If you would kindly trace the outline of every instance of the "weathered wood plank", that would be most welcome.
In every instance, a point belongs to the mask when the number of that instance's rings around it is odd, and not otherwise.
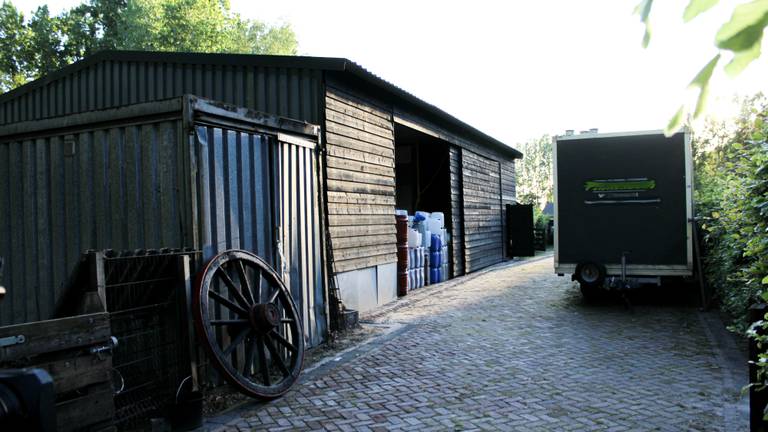
[[[395,218],[394,215],[329,215],[329,226],[343,226],[366,225],[381,225],[390,224],[394,226],[395,222]]]
[[[327,142],[328,146],[337,146],[359,151],[365,152],[370,154],[387,158],[394,158],[394,146],[385,146],[374,144],[364,140],[335,133],[335,132],[328,130],[326,133]]]
[[[343,102],[329,96],[326,100],[326,112],[331,111],[331,110],[341,114],[364,120],[366,122],[380,127],[386,129],[393,130],[394,126],[391,120],[380,115],[371,113],[348,102]]]
[[[343,192],[362,193],[376,195],[381,195],[394,196],[395,190],[393,186],[372,185],[348,181],[336,180],[330,180],[328,183],[328,190],[331,191]]]
[[[378,225],[336,226],[331,226],[330,230],[332,238],[335,247],[335,242],[339,239],[349,237],[365,236],[372,235],[396,235],[396,228],[394,223],[389,224]]]
[[[351,204],[387,205],[395,206],[395,200],[394,196],[372,195],[357,193],[337,192],[331,190],[328,194],[328,203]]]
[[[89,353],[85,353],[78,356],[69,357],[37,366],[47,370],[52,376],[54,383],[54,389],[56,394],[63,394],[79,388],[99,383],[111,381],[112,356],[108,355],[103,356],[101,359]]]
[[[326,153],[334,158],[340,158],[362,162],[392,169],[394,168],[394,157],[376,155],[362,151],[356,148],[349,148],[336,145],[329,143]],[[328,160],[332,159],[330,156]]]
[[[393,139],[381,137],[365,131],[363,131],[326,119],[326,131],[338,135],[343,136],[367,143],[372,145],[379,146],[385,149],[391,148],[395,145]]]
[[[336,261],[336,266],[335,268],[337,272],[343,272],[361,269],[384,264],[392,263],[397,261],[396,253],[390,253],[386,254],[362,258],[353,259],[342,261]]]
[[[395,178],[395,171],[393,167],[391,167],[376,165],[357,160],[352,160],[334,157],[329,157],[327,161],[327,166],[330,168],[342,169],[362,173],[378,175],[391,178]]]
[[[23,335],[26,339],[24,343],[0,348],[0,361],[10,361],[22,358],[31,357],[41,354],[96,344],[108,340],[110,336],[110,324],[106,312],[93,314],[0,327],[0,338],[5,337]]]
[[[329,214],[336,215],[394,215],[394,206],[388,205],[376,205],[354,204],[341,204],[329,203]]]
[[[368,133],[389,140],[394,140],[394,133],[392,129],[384,127],[368,122],[363,119],[335,111],[331,109],[326,109],[326,121],[331,121],[337,124],[344,125],[362,132]]]
[[[58,431],[65,431],[82,430],[84,425],[94,425],[101,422],[110,422],[114,415],[113,391],[111,382],[90,388],[86,395],[57,404],[56,409],[56,422]]]
[[[334,260],[341,261],[351,259],[355,259],[384,254],[396,252],[396,245],[394,241],[388,244],[375,245],[336,249],[334,251]]]
[[[368,113],[373,114],[383,119],[392,121],[391,109],[386,109],[370,101],[364,100],[345,91],[331,85],[327,87],[326,97],[330,98],[361,110]]]
[[[365,246],[384,245],[392,245],[396,246],[396,235],[392,233],[384,235],[360,236],[337,238],[339,239],[332,239],[334,250],[341,250],[347,248],[356,248]]]
[[[383,176],[376,174],[333,168],[327,168],[328,180],[336,180],[347,181],[365,184],[387,186],[395,187],[395,181],[394,177]]]

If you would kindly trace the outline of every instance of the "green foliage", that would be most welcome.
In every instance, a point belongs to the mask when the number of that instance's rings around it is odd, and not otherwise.
[[[715,45],[719,52],[716,56],[705,65],[692,81],[689,87],[699,88],[699,91],[693,118],[697,118],[703,113],[708,95],[709,83],[713,72],[723,52],[729,52],[733,56],[730,62],[724,66],[725,72],[731,76],[735,76],[742,72],[751,62],[760,57],[761,53],[761,45],[765,29],[768,24],[768,0],[755,0],[735,6],[731,19],[722,25],[715,36]],[[683,21],[688,22],[710,9],[717,4],[719,0],[690,0],[683,13]],[[636,7],[634,13],[639,15],[645,27],[643,39],[643,47],[647,47],[650,39],[650,12],[653,0],[642,0]],[[684,104],[670,120],[664,132],[669,136],[678,131],[682,125],[687,108]]]
[[[683,17],[684,21],[688,22],[700,14],[706,11],[714,6],[718,3],[718,0],[691,0],[687,7],[685,9]]]
[[[86,0],[86,2],[56,16],[51,16],[46,5],[39,7],[28,19],[7,0],[0,6],[0,91],[6,91],[61,67],[104,49],[246,53],[296,55],[298,43],[289,24],[269,25],[259,21],[244,19],[231,11],[227,0],[100,0]]]
[[[534,206],[533,209],[534,216],[533,220],[534,228],[547,229],[549,222],[551,218],[550,216],[543,213],[542,210]]]
[[[553,201],[552,167],[552,140],[550,136],[546,135],[527,142],[520,147],[524,155],[523,159],[516,164],[517,174],[517,189],[518,201],[525,204],[533,204],[535,208],[542,209],[547,202]]]
[[[735,327],[741,330],[747,329],[747,310],[750,304],[760,299],[765,287],[763,282],[768,274],[768,143],[765,138],[768,134],[768,103],[761,95],[747,101],[733,133],[725,131],[723,125],[712,125],[694,139],[697,214],[705,220],[702,224],[705,253],[705,275],[710,285],[716,288],[722,304],[722,308],[735,318]]]

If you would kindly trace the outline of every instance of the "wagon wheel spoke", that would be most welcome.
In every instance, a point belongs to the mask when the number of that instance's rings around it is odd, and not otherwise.
[[[245,270],[244,265],[242,261],[237,261],[236,266],[237,271],[241,286],[245,298],[249,304],[254,304],[258,302],[254,298]]]
[[[271,330],[273,331],[268,335],[272,338],[284,346],[290,351],[293,353],[297,353],[297,348],[292,344],[285,338],[275,330]]]
[[[271,355],[271,357],[278,368],[283,374],[286,377],[290,376],[290,372],[284,363],[277,349],[271,339],[270,335],[268,334],[264,336],[264,342]]]
[[[234,296],[237,302],[245,309],[250,309],[251,304],[248,302],[227,273],[220,267],[217,274],[220,278],[225,284],[228,288],[230,293]]]
[[[270,297],[268,301],[268,303],[275,303],[276,298],[277,299],[280,292],[279,288],[276,288],[275,291]]]
[[[209,355],[211,363],[225,380],[242,392],[250,396],[269,399],[277,397],[288,391],[298,378],[303,364],[304,348],[304,338],[300,312],[293,300],[291,293],[276,271],[261,259],[246,251],[233,250],[224,252],[212,258],[196,278],[193,314],[199,339]]]
[[[232,302],[228,299],[216,291],[210,289],[209,296],[216,301],[241,316],[246,317],[248,316],[248,312],[246,310]]]
[[[223,352],[224,355],[227,356],[239,345],[243,342],[246,337],[252,330],[249,328],[243,328],[240,332],[227,348]]]
[[[249,376],[253,373],[251,371],[253,364],[254,357],[256,349],[255,346],[256,344],[255,335],[251,335],[251,337],[246,340],[246,344],[245,359],[243,365],[243,374]]]
[[[256,281],[257,281],[256,285],[255,298],[259,300],[260,303],[262,292],[262,272],[260,268],[257,268],[256,275]]]
[[[266,386],[270,386],[271,382],[269,374],[269,367],[267,362],[266,355],[264,347],[264,339],[262,335],[257,335],[256,340],[256,344],[258,353],[259,363],[259,367],[262,377],[263,382]]]

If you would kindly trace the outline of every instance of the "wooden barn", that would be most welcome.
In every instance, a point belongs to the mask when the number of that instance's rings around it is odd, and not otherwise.
[[[394,209],[443,211],[452,240],[450,277],[457,277],[503,261],[505,257],[504,205],[515,201],[515,161],[522,153],[386,81],[347,59],[279,56],[104,51],[0,96],[0,129],[47,119],[125,107],[192,95],[320,126],[317,178],[324,206],[319,218],[327,228],[322,238],[325,261],[312,278],[326,271],[333,272],[344,306],[364,312],[396,299],[396,254]],[[21,287],[28,281],[19,279],[14,267],[31,264],[34,258],[26,255],[42,244],[51,249],[40,271],[56,270],[56,259],[72,254],[66,240],[81,233],[40,231],[34,226],[12,226],[12,208],[24,219],[45,206],[55,229],[66,230],[67,220],[56,221],[56,209],[40,203],[33,190],[22,193],[19,181],[0,181],[0,256],[6,260],[5,285],[11,287],[11,300],[0,305],[0,324],[17,321],[8,317],[21,316],[15,308],[29,308],[31,296],[42,296],[40,287],[34,292]],[[56,158],[66,158],[66,152],[41,147],[29,154],[24,145],[3,147],[0,141],[0,169],[5,176],[19,161],[22,165],[14,171],[23,176],[27,160],[47,161],[56,170]],[[48,318],[30,309],[22,315],[26,321]],[[52,303],[63,277],[55,280],[48,301]],[[177,247],[186,245],[152,243],[141,247]],[[24,232],[10,241],[9,232],[20,229]],[[83,249],[105,246],[79,243]],[[38,177],[43,181],[54,182],[53,177]],[[69,200],[67,194],[56,199]]]

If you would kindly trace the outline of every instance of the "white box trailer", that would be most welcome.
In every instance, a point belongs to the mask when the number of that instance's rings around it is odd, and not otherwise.
[[[693,271],[692,223],[693,213],[693,169],[689,134],[687,130],[668,137],[660,131],[614,133],[588,133],[555,137],[553,145],[554,179],[554,269],[559,276],[570,274],[580,283],[585,296],[600,288],[628,288],[651,282],[660,283],[661,278],[667,276],[691,276]]]

